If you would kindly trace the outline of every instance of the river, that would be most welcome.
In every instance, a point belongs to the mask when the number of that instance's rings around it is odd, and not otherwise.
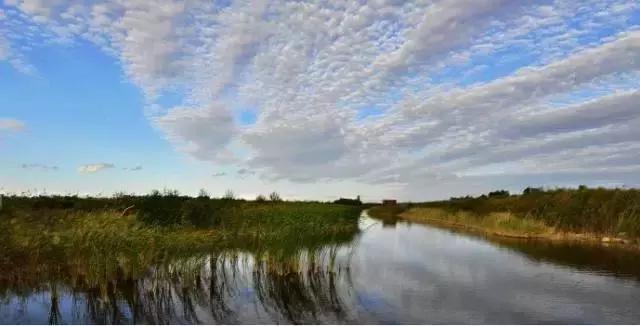
[[[302,250],[293,255],[274,253],[227,252],[187,257],[162,266],[147,267],[141,277],[127,277],[127,268],[119,267],[117,273],[101,282],[87,281],[88,275],[66,275],[33,285],[18,282],[0,285],[0,323],[314,323],[495,323],[499,324],[560,323],[581,324],[640,323],[640,261],[637,253],[614,248],[590,247],[584,245],[487,239],[429,226],[400,222],[385,225],[368,217],[365,211],[360,222],[362,232],[348,244],[328,244],[321,248]]]

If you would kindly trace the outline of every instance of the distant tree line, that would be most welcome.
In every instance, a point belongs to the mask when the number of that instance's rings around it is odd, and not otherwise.
[[[332,203],[344,205],[349,205],[358,206],[362,205],[362,201],[360,200],[360,196],[357,196],[356,199],[346,198],[339,198]]]
[[[501,189],[488,192],[487,194],[483,194],[477,197],[469,195],[458,197],[450,197],[451,202],[452,201],[467,200],[477,198],[502,198],[512,196],[508,190]],[[522,191],[522,195],[530,195],[553,191],[562,190],[572,190],[569,188],[564,188],[548,189],[546,190],[542,187],[527,187]],[[581,191],[585,191],[589,190],[588,186],[584,185],[579,185],[577,189],[573,190]]]

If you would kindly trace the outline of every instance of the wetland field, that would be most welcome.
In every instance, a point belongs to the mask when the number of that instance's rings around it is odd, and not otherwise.
[[[440,212],[438,218],[446,221],[455,201],[382,207],[345,200],[334,203],[282,201],[278,195],[250,201],[228,198],[188,197],[172,192],[155,192],[146,196],[116,196],[109,198],[43,197],[4,196],[0,220],[0,270],[0,324],[56,323],[167,323],[186,324],[211,323],[510,323],[637,323],[640,319],[635,298],[640,297],[640,254],[636,249],[591,242],[558,241],[527,237],[504,237],[459,229],[406,215]],[[561,227],[536,219],[528,223],[503,222],[514,230],[545,231]],[[501,197],[500,201],[517,201],[517,197]],[[459,216],[455,223],[469,223]],[[632,231],[626,227],[617,233]]]

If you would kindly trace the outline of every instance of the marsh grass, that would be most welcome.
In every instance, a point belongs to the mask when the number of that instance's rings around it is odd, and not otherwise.
[[[35,282],[29,277],[40,278],[39,274],[70,274],[70,270],[84,270],[73,274],[99,281],[109,279],[118,270],[128,269],[133,274],[145,272],[146,268],[176,256],[190,256],[226,250],[242,250],[254,252],[268,252],[294,256],[301,250],[311,250],[332,243],[350,242],[358,233],[359,209],[351,206],[304,202],[250,202],[238,200],[179,197],[175,192],[160,196],[155,194],[149,203],[157,203],[168,210],[146,209],[143,202],[148,199],[139,197],[99,199],[57,198],[4,198],[8,208],[0,213],[0,271],[0,284],[25,284],[28,288]],[[133,204],[137,206],[136,214],[122,216],[122,208]]]
[[[63,292],[81,296],[91,322],[100,323],[142,322],[157,323],[197,323],[197,310],[209,309],[216,320],[232,322],[235,318],[226,301],[232,301],[235,294],[228,292],[238,285],[238,274],[253,278],[244,286],[253,286],[265,310],[290,323],[315,320],[316,314],[342,314],[333,264],[317,262],[327,246],[335,246],[352,241],[358,234],[359,207],[311,202],[288,202],[280,200],[253,202],[231,199],[189,198],[171,192],[141,197],[123,197],[102,199],[69,197],[49,198],[5,198],[6,209],[0,212],[0,298],[26,297],[44,293],[50,297],[50,323],[62,322],[59,306],[59,293]],[[122,209],[135,204],[134,214],[123,216]]]
[[[511,213],[505,212],[490,213],[486,215],[478,215],[470,212],[462,211],[457,211],[453,212],[435,208],[413,208],[401,214],[402,218],[409,221],[421,223],[435,223],[467,228],[486,233],[497,235],[513,237],[545,237],[555,234],[554,228],[549,227],[540,221],[520,218]]]
[[[451,200],[418,204],[419,207],[438,208],[454,213],[462,211],[472,213],[478,216],[487,216],[494,213],[507,212],[521,219],[540,222],[559,231],[568,232],[619,236],[634,238],[640,237],[640,189],[621,189],[589,188],[582,186],[578,189],[557,189],[545,190],[533,188],[537,191],[526,191],[524,195],[495,197],[486,196],[461,198]]]
[[[151,251],[191,251],[205,249],[256,246],[267,244],[274,245],[298,242],[305,243],[322,242],[326,239],[351,237],[357,233],[358,210],[348,206],[313,203],[278,203],[258,204],[250,202],[239,202],[226,205],[221,208],[200,212],[216,216],[217,223],[212,226],[201,227],[196,223],[186,223],[166,225],[151,223],[134,215],[122,216],[116,211],[98,211],[92,212],[68,210],[31,211],[15,212],[0,217],[0,246],[5,252],[18,251],[28,252],[30,256],[46,255],[53,251],[96,252],[122,252],[129,253]]]

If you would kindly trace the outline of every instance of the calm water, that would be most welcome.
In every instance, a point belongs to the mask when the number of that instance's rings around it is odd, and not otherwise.
[[[0,323],[640,323],[640,260],[637,254],[614,249],[534,242],[500,241],[483,239],[436,228],[401,222],[386,226],[363,215],[361,223],[362,232],[349,244],[329,244],[319,249],[299,249],[295,254],[278,252],[227,252],[174,259],[165,264],[132,267],[125,258],[114,266],[101,266],[89,274],[66,269],[48,279],[35,282],[17,279],[0,284]]]

